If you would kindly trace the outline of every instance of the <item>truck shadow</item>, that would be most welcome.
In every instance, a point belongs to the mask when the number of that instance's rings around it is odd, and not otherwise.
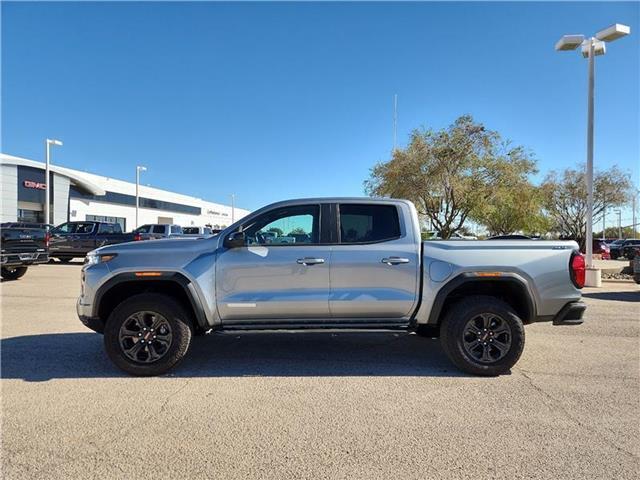
[[[640,290],[638,291],[630,291],[608,292],[597,292],[583,293],[582,296],[588,298],[603,300],[618,301],[629,302],[633,302],[637,303],[640,302]]]
[[[412,376],[455,377],[464,376],[446,358],[437,339],[427,339],[403,332],[334,333],[330,332],[257,332],[246,333],[220,333],[195,338],[185,361],[164,377],[168,377],[325,376]],[[58,333],[0,339],[1,372],[3,379],[19,379],[36,382],[53,379],[129,377],[114,366],[105,354],[101,335],[90,333]]]

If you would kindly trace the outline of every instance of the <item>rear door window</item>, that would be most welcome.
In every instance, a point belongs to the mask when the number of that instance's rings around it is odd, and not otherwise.
[[[339,221],[340,243],[345,244],[372,243],[386,241],[399,238],[401,234],[397,207],[390,205],[345,204],[339,204]]]

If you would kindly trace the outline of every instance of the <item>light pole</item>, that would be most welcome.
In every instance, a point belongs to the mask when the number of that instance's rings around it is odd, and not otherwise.
[[[621,219],[621,210],[615,210],[614,213],[616,213],[618,216],[618,238],[621,239],[622,239]]]
[[[140,172],[145,171],[147,171],[147,168],[143,166],[138,165],[137,167],[136,165],[136,209],[135,224],[135,228],[137,229],[139,225],[139,188],[140,176]]]
[[[593,149],[594,127],[594,68],[595,56],[606,54],[605,42],[610,42],[629,34],[630,27],[620,24],[615,24],[599,32],[595,36],[585,39],[585,35],[565,35],[554,46],[557,51],[568,50],[575,50],[580,45],[583,57],[588,58],[588,109],[587,132],[587,161],[586,172],[587,194],[586,229],[586,261],[587,271],[586,286],[600,286],[600,271],[593,268],[593,228],[592,224],[593,220]]]
[[[235,223],[235,194],[231,194],[231,222],[232,224]]]
[[[45,166],[45,210],[44,208],[45,216],[44,223],[51,223],[50,212],[50,145],[59,146],[63,145],[62,141],[54,139],[46,139],[45,144],[45,155],[46,159]]]

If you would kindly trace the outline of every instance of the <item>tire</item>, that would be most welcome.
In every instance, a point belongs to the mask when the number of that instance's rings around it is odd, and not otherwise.
[[[1,267],[1,278],[8,280],[16,280],[24,276],[27,271],[28,267],[24,266],[19,266],[15,267]]]
[[[127,373],[138,376],[152,376],[164,374],[179,363],[188,351],[193,333],[190,318],[180,304],[168,296],[154,293],[146,293],[133,296],[119,304],[110,315],[104,330],[104,343],[107,354],[114,364]],[[143,332],[140,324],[147,325],[147,331]],[[157,324],[159,329],[155,331],[150,328]],[[152,357],[160,353],[160,358],[153,360]],[[156,340],[156,332],[163,340]],[[169,333],[160,335],[163,329]]]
[[[486,296],[472,296],[463,299],[454,304],[444,317],[441,328],[441,341],[443,349],[453,364],[461,370],[471,374],[485,376],[496,376],[508,372],[518,361],[524,348],[525,339],[524,324],[510,305],[494,297]],[[487,322],[490,328],[484,329],[477,326],[487,326]]]
[[[65,264],[70,263],[73,259],[75,257],[57,257],[60,262]]]
[[[610,255],[611,260],[615,260],[620,256],[617,253],[611,252]]]

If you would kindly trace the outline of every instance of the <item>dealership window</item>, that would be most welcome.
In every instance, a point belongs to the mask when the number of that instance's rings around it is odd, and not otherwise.
[[[93,215],[86,215],[85,220],[90,221],[102,222],[109,223],[115,223],[119,224],[123,232],[126,231],[126,218],[122,217],[105,216]]]
[[[17,222],[40,223],[44,223],[44,213],[41,211],[32,210],[24,209],[18,209]]]

